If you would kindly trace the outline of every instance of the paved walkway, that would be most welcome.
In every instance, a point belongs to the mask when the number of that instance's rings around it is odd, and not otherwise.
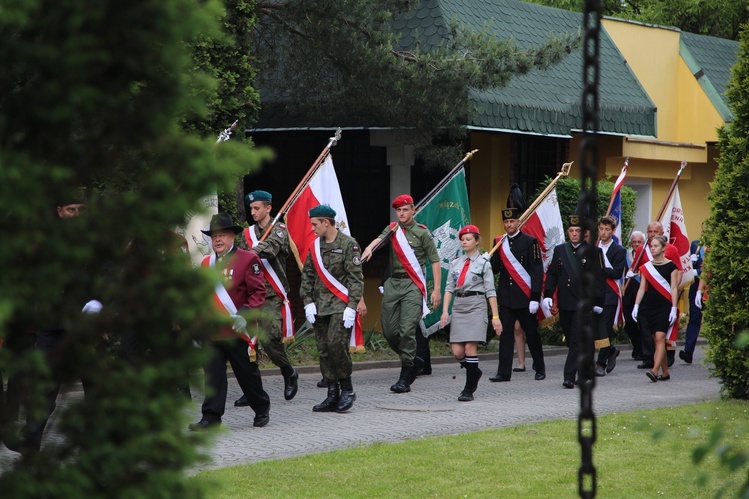
[[[232,402],[241,395],[235,380],[230,380],[230,394],[223,422],[224,431],[218,435],[211,451],[213,462],[204,468],[221,467],[270,459],[278,459],[380,442],[395,442],[435,435],[446,435],[548,420],[577,418],[579,404],[579,390],[562,389],[562,371],[567,349],[551,348],[546,350],[547,380],[536,382],[530,369],[523,373],[513,373],[512,382],[492,383],[487,379],[496,373],[497,355],[481,361],[480,366],[484,372],[473,402],[458,402],[457,398],[465,382],[465,372],[454,362],[433,364],[433,375],[418,377],[409,394],[393,394],[388,387],[397,380],[399,369],[395,367],[354,371],[353,382],[358,399],[349,413],[315,413],[310,409],[325,398],[326,390],[315,386],[321,375],[317,370],[300,374],[299,392],[293,401],[283,400],[283,380],[280,375],[264,375],[264,385],[271,398],[271,422],[266,428],[252,428],[253,411],[248,408],[234,408]],[[698,346],[693,364],[689,365],[677,359],[672,371],[672,381],[651,383],[628,351],[622,351],[616,369],[604,378],[598,378],[594,395],[594,409],[597,415],[642,409],[683,405],[719,399],[719,385],[702,364],[703,352]],[[195,420],[199,419],[199,408],[195,408]]]
[[[283,400],[283,380],[276,369],[263,373],[264,386],[271,398],[271,420],[268,426],[258,429],[252,426],[253,410],[233,407],[233,401],[242,394],[234,378],[229,379],[229,397],[221,431],[209,451],[213,461],[192,471],[322,452],[378,442],[396,442],[429,436],[454,434],[548,420],[577,418],[580,391],[563,389],[561,385],[566,348],[546,348],[547,380],[536,382],[530,369],[523,373],[514,373],[511,383],[492,383],[487,380],[497,371],[497,353],[482,356],[480,366],[484,372],[473,402],[458,402],[457,398],[465,383],[465,371],[449,358],[433,359],[433,375],[418,377],[409,394],[393,394],[388,387],[397,380],[399,369],[392,362],[355,364],[353,383],[358,399],[349,413],[315,413],[310,409],[325,398],[326,390],[315,386],[320,377],[319,370],[313,367],[300,369],[299,392],[293,401]],[[594,395],[594,409],[597,415],[642,409],[683,405],[719,399],[719,383],[709,376],[703,361],[703,350],[698,346],[693,364],[687,365],[677,358],[671,381],[652,383],[631,359],[630,351],[623,350],[615,370],[604,378],[598,378]],[[190,421],[200,419],[200,395],[194,390],[195,406],[189,411]],[[58,400],[59,407],[82,395],[79,390],[63,394]],[[17,455],[0,446],[0,463]],[[45,435],[45,441],[60,438],[52,430]]]

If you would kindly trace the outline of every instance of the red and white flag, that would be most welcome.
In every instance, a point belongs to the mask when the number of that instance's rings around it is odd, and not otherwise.
[[[687,235],[683,210],[677,185],[675,189],[668,208],[665,212],[662,223],[664,231],[664,235],[668,238],[670,244],[677,249],[680,259],[682,276],[679,288],[682,288],[689,284],[693,279],[692,263],[690,257],[690,241]]]
[[[347,235],[351,235],[347,216],[335,170],[332,159],[332,155],[328,154],[323,163],[292,205],[286,215],[286,223],[290,239],[296,248],[295,255],[301,268],[317,237],[312,229],[308,213],[310,209],[321,204],[329,205],[336,213],[336,228]],[[355,326],[352,330],[352,341],[356,346],[351,348],[352,351],[364,352],[363,336],[360,321],[357,314]]]
[[[564,232],[562,220],[560,212],[556,189],[554,188],[539,205],[533,213],[523,225],[522,231],[536,238],[540,248],[542,256],[544,272],[544,278],[552,257],[554,248],[558,245],[565,242]],[[540,321],[548,318],[552,316],[552,312],[541,306],[538,312],[538,317]]]

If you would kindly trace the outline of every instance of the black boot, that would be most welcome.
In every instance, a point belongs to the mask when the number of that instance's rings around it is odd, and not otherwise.
[[[297,393],[298,389],[298,374],[296,370],[292,369],[292,372],[288,375],[284,375],[284,397],[287,401],[293,399]]]
[[[350,409],[356,399],[356,395],[353,390],[351,377],[350,376],[340,381],[340,385],[341,391],[339,400],[335,410],[338,412],[344,412]]]
[[[400,375],[399,379],[395,384],[390,387],[390,390],[396,393],[405,393],[410,392],[410,387],[412,376],[413,370],[413,366],[402,366]]]
[[[472,401],[474,400],[472,387],[474,382],[475,372],[474,365],[476,364],[466,363],[466,380],[465,385],[463,390],[458,398],[459,401]]]
[[[332,412],[336,410],[340,395],[338,383],[329,383],[327,387],[328,388],[327,397],[323,402],[313,407],[313,412]]]

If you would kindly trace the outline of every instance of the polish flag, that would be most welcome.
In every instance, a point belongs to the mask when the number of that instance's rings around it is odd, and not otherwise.
[[[316,237],[312,229],[308,213],[310,209],[321,204],[329,205],[336,213],[336,227],[345,234],[350,235],[349,225],[331,155],[329,154],[314,176],[288,211],[286,217],[287,226],[290,238],[296,244],[298,262],[301,267],[306,259],[307,255],[312,247]]]
[[[621,225],[622,212],[621,189],[625,182],[628,170],[628,160],[626,160],[622,171],[614,184],[611,195],[608,214],[614,216],[618,222],[613,237],[614,241],[619,244],[622,244],[622,223]]]
[[[544,278],[552,257],[554,248],[558,245],[565,242],[564,232],[556,190],[557,189],[553,189],[527,220],[522,227],[523,232],[536,238],[540,248],[542,256],[544,271]],[[551,311],[541,306],[538,312],[539,321],[547,319],[553,315]]]
[[[682,279],[679,287],[682,288],[690,284],[694,277],[692,267],[692,263],[690,257],[690,241],[687,235],[683,210],[677,185],[675,189],[668,208],[665,212],[662,223],[664,230],[664,236],[668,238],[669,244],[675,247],[679,258],[679,262],[675,262],[682,272]]]

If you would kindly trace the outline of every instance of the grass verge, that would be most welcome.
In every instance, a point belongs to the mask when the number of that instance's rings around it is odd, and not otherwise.
[[[208,498],[257,497],[577,497],[577,471],[580,461],[576,421],[563,420],[443,437],[432,437],[395,444],[378,444],[276,461],[269,461],[203,472],[191,479],[192,485],[205,491]],[[749,482],[749,466],[745,460],[732,472],[719,463],[719,456],[731,455],[731,447],[745,458],[749,449],[749,401],[722,401],[680,407],[605,415],[597,419],[597,441],[593,451],[598,480],[598,496],[610,498],[655,497],[709,497],[723,492],[726,497],[739,497],[741,487]],[[715,445],[707,451],[699,467],[693,463],[693,457],[712,438]]]

